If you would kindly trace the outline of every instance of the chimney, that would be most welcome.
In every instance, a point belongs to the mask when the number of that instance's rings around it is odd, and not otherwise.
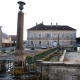
[[[43,25],[43,20],[42,23]]]
[[[56,27],[58,27],[58,23],[56,23]]]
[[[52,21],[51,23],[51,28],[52,26]]]
[[[36,23],[36,27],[38,25],[37,21]]]

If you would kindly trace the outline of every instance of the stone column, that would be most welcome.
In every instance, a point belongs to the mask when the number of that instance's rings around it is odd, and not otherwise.
[[[18,16],[17,29],[17,40],[16,49],[19,50],[23,50],[23,27],[24,17],[24,13],[21,11],[18,12]]]
[[[16,65],[23,66],[24,67],[26,63],[25,64],[26,56],[26,52],[23,47],[23,31],[24,17],[24,13],[22,12],[23,8],[23,6],[26,4],[24,2],[20,1],[18,2],[20,11],[19,10],[18,15],[17,28],[17,37],[16,50],[13,54],[14,56],[14,65],[15,63],[14,67]]]
[[[2,29],[1,31],[2,26],[0,26],[0,48],[2,48]]]

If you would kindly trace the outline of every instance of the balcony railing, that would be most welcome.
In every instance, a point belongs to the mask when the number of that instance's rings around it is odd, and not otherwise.
[[[57,39],[62,40],[75,40],[75,38],[65,37],[64,38],[60,37],[55,37],[57,38],[53,37],[45,37],[37,38],[39,37],[29,38],[28,36],[27,40],[59,40]]]

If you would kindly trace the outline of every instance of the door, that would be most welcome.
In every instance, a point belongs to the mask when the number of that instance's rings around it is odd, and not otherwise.
[[[54,40],[53,46],[57,46],[57,42],[55,41]]]

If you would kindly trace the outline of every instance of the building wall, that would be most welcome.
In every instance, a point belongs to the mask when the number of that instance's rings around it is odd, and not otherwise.
[[[80,72],[80,68],[77,68],[78,65],[73,64],[75,65],[68,65],[60,66],[59,64],[59,67],[57,63],[57,65],[52,66],[48,65],[50,66],[42,66],[42,80],[48,80],[46,79],[51,80],[79,80],[80,78],[79,74],[80,76],[80,74],[79,70]]]
[[[47,46],[48,41],[49,42],[49,46],[54,46],[54,41],[56,41],[57,45],[59,41],[59,45],[62,45],[63,40],[64,42],[64,46],[70,46],[70,41],[71,41],[75,42],[73,43],[76,44],[76,31],[72,30],[61,30],[63,31],[59,30],[61,31],[57,30],[29,30],[27,33],[28,46],[31,46],[31,41],[33,41],[33,47],[36,43],[36,47],[45,46]],[[45,36],[48,34],[50,34],[50,37],[48,38]],[[33,37],[30,37],[30,34],[33,34]],[[38,37],[39,34],[41,34],[41,38]],[[73,37],[71,39],[70,37],[71,33]],[[64,38],[62,38],[62,34],[64,34]],[[39,41],[41,41],[41,45],[39,45]],[[59,38],[58,39],[58,37],[59,37]]]
[[[11,38],[2,38],[2,47],[10,47],[12,45],[11,40]]]
[[[7,39],[2,38],[2,43],[11,43],[11,38],[7,38],[9,39],[5,38]]]
[[[78,64],[72,63],[68,62],[70,63],[66,62],[48,62],[50,61],[46,62],[48,61],[37,60],[36,65],[36,69],[38,73],[41,73],[41,80],[79,80],[80,78],[80,66],[79,68],[80,64],[76,63]]]
[[[0,26],[0,48],[2,48],[2,31]]]

